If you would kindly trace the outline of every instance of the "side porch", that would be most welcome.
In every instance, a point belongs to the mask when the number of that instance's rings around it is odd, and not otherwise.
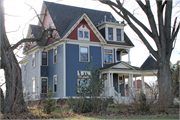
[[[146,92],[146,85],[144,81],[146,76],[156,76],[157,74],[157,70],[143,70],[137,67],[132,66],[124,62],[117,62],[119,63],[112,64],[108,66],[103,69],[101,69],[101,75],[107,76],[104,78],[107,78],[104,83],[104,92],[100,95],[105,97],[112,96],[113,96],[114,100],[114,102],[119,103],[125,103],[127,104],[132,102],[132,99],[133,95],[137,94],[138,89],[140,91],[142,90],[145,94]],[[137,86],[139,85],[137,81],[137,77],[141,79],[141,87],[140,90]],[[140,81],[139,79],[138,81]]]

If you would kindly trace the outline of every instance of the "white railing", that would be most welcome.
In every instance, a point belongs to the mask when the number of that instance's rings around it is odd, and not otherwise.
[[[121,96],[121,93],[118,93],[114,88],[113,91],[113,96],[115,100],[115,102],[118,102],[118,104]]]

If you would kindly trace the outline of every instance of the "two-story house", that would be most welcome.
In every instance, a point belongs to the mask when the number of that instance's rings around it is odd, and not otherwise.
[[[129,87],[133,87],[133,77],[142,76],[142,80],[144,79],[144,75],[151,75],[154,73],[147,71],[150,69],[145,69],[131,66],[130,57],[130,49],[134,46],[124,31],[125,23],[117,21],[110,12],[107,12],[89,9],[76,7],[54,3],[44,1],[41,12],[41,20],[43,23],[45,29],[50,27],[57,29],[52,33],[52,37],[48,41],[45,47],[43,42],[33,42],[25,44],[23,53],[27,56],[20,61],[22,72],[22,77],[24,88],[24,93],[29,96],[29,99],[34,99],[38,100],[45,96],[48,91],[48,87],[52,87],[50,88],[53,89],[55,99],[63,98],[67,98],[69,96],[76,96],[74,91],[76,86],[74,85],[78,83],[77,75],[79,75],[79,71],[83,72],[88,72],[85,66],[90,61],[91,56],[93,65],[97,64],[97,68],[101,67],[102,74],[107,75],[107,79],[105,82],[105,91],[104,96],[113,96],[117,99],[125,95],[125,79],[127,78],[129,81]],[[29,38],[33,37],[38,38],[42,32],[42,26],[40,21],[38,25],[30,25],[27,36]],[[122,61],[122,56],[128,54],[129,58],[126,62]],[[153,72],[157,72],[156,66],[151,65],[151,70],[156,70]],[[151,57],[154,62],[156,61]]]

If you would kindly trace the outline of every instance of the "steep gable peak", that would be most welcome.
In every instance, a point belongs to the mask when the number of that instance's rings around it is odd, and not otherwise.
[[[91,30],[91,34],[93,33],[101,43],[102,44],[106,44],[106,41],[94,25],[90,19],[85,12],[81,17],[77,17],[79,18],[75,21],[74,20],[74,24],[71,24],[71,27],[67,27],[70,29],[65,31],[67,31],[64,36],[63,38],[67,38],[73,33],[71,32],[75,32],[76,35],[78,35],[78,32],[73,30],[79,29],[84,30],[82,29],[87,30],[88,30],[88,26],[89,28],[90,32]],[[81,26],[80,24],[81,22],[82,24]],[[84,25],[85,24],[87,25]],[[79,28],[78,26],[79,25]]]

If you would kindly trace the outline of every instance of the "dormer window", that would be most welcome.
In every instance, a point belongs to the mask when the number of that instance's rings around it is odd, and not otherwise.
[[[88,28],[84,25],[81,25],[78,29],[78,40],[83,40],[90,41],[90,35],[89,37],[90,32]]]
[[[116,30],[117,34],[117,41],[121,41],[121,29],[118,29]]]
[[[113,28],[108,28],[108,38],[109,40],[113,40]]]

